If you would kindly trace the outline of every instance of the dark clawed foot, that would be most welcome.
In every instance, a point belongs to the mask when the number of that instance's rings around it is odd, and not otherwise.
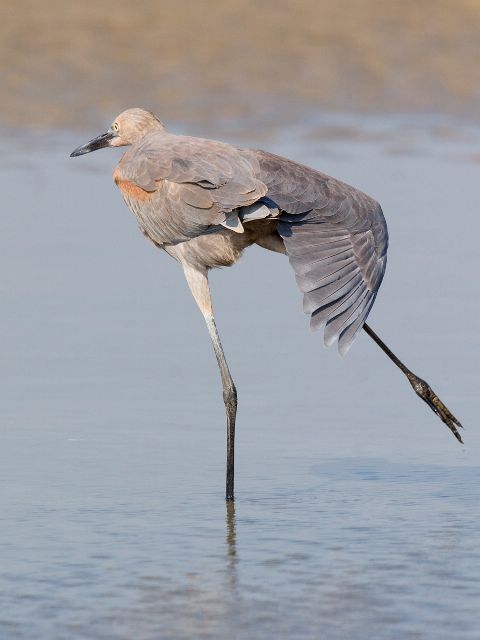
[[[463,428],[461,424],[433,391],[427,382],[413,374],[411,374],[407,376],[409,381],[416,394],[425,401],[428,405],[448,427],[459,442],[463,444],[463,441],[456,427]]]

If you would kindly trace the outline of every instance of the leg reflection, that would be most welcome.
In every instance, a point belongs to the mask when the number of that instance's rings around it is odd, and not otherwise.
[[[235,588],[236,586],[237,579],[236,570],[237,559],[236,538],[235,506],[234,501],[226,501],[226,537],[227,557],[228,561],[227,566],[227,572],[229,579],[230,587]]]

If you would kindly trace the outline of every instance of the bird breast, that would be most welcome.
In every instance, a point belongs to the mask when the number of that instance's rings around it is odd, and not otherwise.
[[[116,184],[119,188],[124,198],[130,200],[135,200],[140,202],[144,202],[151,198],[152,194],[146,191],[137,185],[133,182],[126,180],[124,180],[114,175],[114,180]]]
[[[209,220],[204,220],[203,212],[184,203],[178,196],[178,186],[165,180],[156,181],[156,190],[151,192],[144,190],[134,182],[122,176],[121,168],[117,167],[113,175],[114,181],[121,191],[124,201],[135,216],[143,233],[159,246],[181,242],[205,233],[209,225]]]

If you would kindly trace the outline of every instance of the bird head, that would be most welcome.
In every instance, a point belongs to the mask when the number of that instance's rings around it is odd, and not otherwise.
[[[130,145],[134,144],[140,140],[148,133],[155,131],[166,131],[160,120],[151,112],[138,108],[132,108],[122,112],[113,122],[108,131],[94,138],[87,143],[78,147],[71,153],[71,157],[75,157],[106,147],[117,147]]]

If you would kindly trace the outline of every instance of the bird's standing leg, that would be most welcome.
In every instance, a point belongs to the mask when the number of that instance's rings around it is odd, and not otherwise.
[[[428,383],[409,370],[369,326],[365,323],[363,327],[366,332],[401,370],[407,378],[416,393],[439,417],[449,428],[460,443],[464,443],[456,427],[461,427],[463,426],[437,396]]]
[[[237,406],[237,392],[231,376],[214,319],[207,273],[206,269],[202,270],[183,264],[186,279],[195,300],[205,320],[213,346],[220,372],[223,388],[223,396],[226,410],[227,422],[227,457],[226,480],[226,501],[234,500],[234,459],[235,425]]]

